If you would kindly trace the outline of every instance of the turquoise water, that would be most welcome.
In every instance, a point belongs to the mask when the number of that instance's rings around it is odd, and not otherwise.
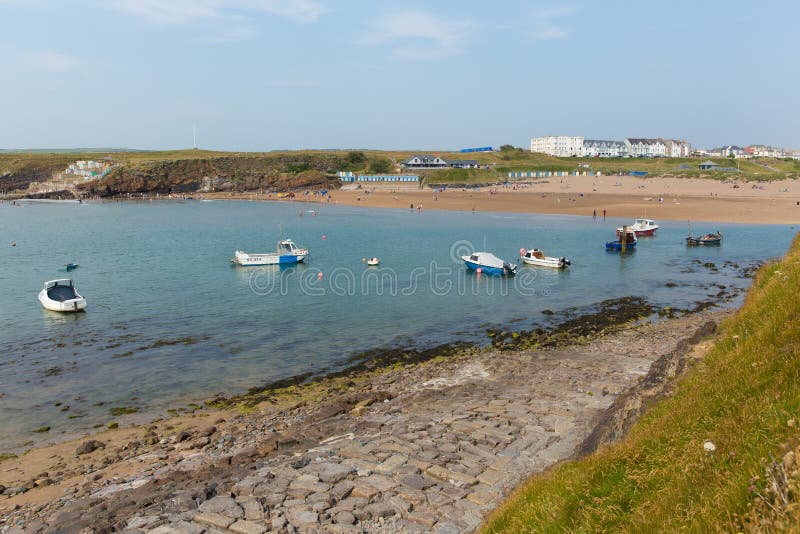
[[[644,296],[659,305],[687,308],[720,292],[719,284],[734,292],[749,285],[742,270],[758,261],[784,254],[795,231],[785,226],[697,224],[697,231],[723,230],[726,242],[719,248],[685,248],[686,224],[664,222],[657,238],[642,238],[635,253],[627,256],[605,252],[603,244],[624,221],[593,222],[591,218],[516,214],[384,210],[292,203],[167,201],[150,203],[29,204],[21,207],[0,203],[0,393],[0,450],[111,421],[110,407],[137,406],[144,413],[222,393],[228,394],[302,372],[341,368],[352,354],[380,347],[426,345],[455,340],[486,342],[486,327],[512,324],[521,329],[547,320],[541,310],[561,310],[628,295]],[[520,246],[534,247],[572,259],[572,266],[566,273],[521,266],[517,278],[505,279],[469,274],[455,257],[473,247],[516,262]],[[256,252],[272,251],[281,234],[312,250],[307,264],[294,268],[242,268],[229,265],[234,249]],[[36,299],[44,280],[70,276],[89,303],[86,314],[60,315],[43,310]],[[383,259],[380,268],[366,268],[361,258],[375,255]],[[68,275],[58,270],[68,261],[81,265]],[[46,436],[30,432],[44,424],[53,428]],[[297,214],[313,207],[319,214]],[[700,264],[714,262],[717,272]]]

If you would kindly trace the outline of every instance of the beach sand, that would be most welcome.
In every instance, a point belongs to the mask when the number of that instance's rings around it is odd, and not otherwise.
[[[624,176],[580,177],[571,176],[544,179],[535,184],[475,189],[451,188],[439,193],[431,189],[392,188],[388,186],[376,187],[369,186],[360,190],[340,190],[331,192],[335,202],[355,206],[409,209],[410,205],[422,205],[424,209],[467,211],[517,212],[592,216],[594,209],[600,219],[605,209],[607,217],[639,218],[644,216],[658,220],[703,221],[765,224],[800,224],[800,182],[796,180],[756,183],[741,183],[738,189],[731,184],[709,179],[652,178],[646,179]]]

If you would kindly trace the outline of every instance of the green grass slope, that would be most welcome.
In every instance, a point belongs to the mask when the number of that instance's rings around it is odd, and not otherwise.
[[[740,529],[741,517],[765,490],[764,472],[770,458],[781,454],[781,445],[797,437],[794,421],[800,412],[800,256],[800,236],[781,262],[764,266],[758,274],[742,308],[721,327],[719,338],[704,359],[691,368],[677,384],[673,395],[655,404],[633,427],[625,439],[578,461],[566,462],[526,482],[488,520],[483,532],[703,532]],[[704,441],[714,442],[715,452],[704,451]]]

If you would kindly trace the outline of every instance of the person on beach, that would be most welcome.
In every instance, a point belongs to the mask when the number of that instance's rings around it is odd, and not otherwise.
[[[603,209],[603,221],[607,220],[606,219],[606,209]]]
[[[594,210],[593,211],[593,221],[597,222],[596,221],[597,217],[597,213],[596,209]]]

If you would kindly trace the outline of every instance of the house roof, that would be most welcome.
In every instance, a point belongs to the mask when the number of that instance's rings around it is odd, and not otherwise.
[[[477,160],[459,160],[449,159],[445,161],[451,165],[455,164],[470,165],[477,165]]]
[[[596,146],[603,144],[609,146],[621,146],[625,144],[621,141],[603,140],[585,140],[583,145]]]
[[[435,161],[437,159],[442,159],[437,156],[429,155],[415,155],[410,158],[402,163],[410,163],[411,161],[412,160],[416,158],[420,159],[422,163],[431,163]]]
[[[632,144],[638,144],[653,145],[659,143],[664,143],[660,139],[650,138],[627,138],[627,141]]]

